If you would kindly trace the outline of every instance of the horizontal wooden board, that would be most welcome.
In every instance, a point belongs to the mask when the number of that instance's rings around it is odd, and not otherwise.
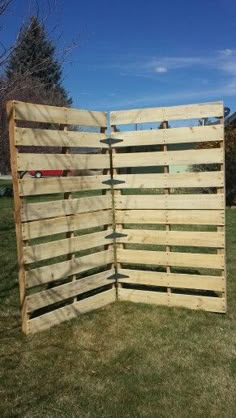
[[[171,293],[169,296],[167,293],[161,292],[144,291],[131,289],[119,288],[119,301],[128,301],[140,303],[148,303],[160,305],[166,305],[176,307],[183,307],[191,309],[196,309],[222,313],[226,312],[226,303],[224,298],[213,297],[177,294]]]
[[[162,195],[131,195],[115,196],[115,207],[118,209],[180,209],[182,210],[187,209],[223,209],[225,205],[224,200],[224,194],[186,194],[166,195]]]
[[[224,183],[224,176],[222,171],[210,171],[208,172],[200,172],[176,173],[154,174],[156,173],[148,174],[140,174],[118,175],[114,176],[117,180],[124,181],[124,183],[115,185],[115,189],[138,188],[142,189],[145,188],[183,188],[218,187],[223,187]]]
[[[73,215],[36,221],[24,223],[22,225],[22,235],[24,240],[27,240],[35,238],[40,237],[79,230],[112,224],[113,221],[112,216],[112,210],[107,210],[105,211],[100,211],[89,213]]]
[[[43,170],[69,170],[78,169],[82,170],[89,169],[106,169],[110,168],[109,154],[51,154],[21,153],[17,153],[17,167],[18,171]]]
[[[223,134],[224,130],[223,125],[205,125],[207,126],[186,127],[166,129],[139,130],[135,131],[118,132],[111,133],[111,137],[116,138],[123,139],[123,141],[114,145],[118,148],[133,146],[131,147],[142,146],[159,145],[170,144],[193,143],[209,142],[216,141],[223,141]]]
[[[62,124],[91,126],[106,127],[107,125],[107,119],[106,112],[93,111],[87,110],[59,107],[45,105],[41,105],[16,101],[14,101],[14,120],[21,120],[38,122],[51,123],[55,123]]]
[[[99,141],[106,139],[107,135],[102,133],[96,132],[87,132],[66,130],[46,129],[39,129],[25,128],[15,127],[15,144],[18,146],[33,146],[40,147],[40,146],[47,147],[56,147],[95,148],[106,148],[109,146]]]
[[[165,287],[176,288],[191,289],[222,292],[225,291],[225,284],[223,276],[217,276],[186,274],[169,273],[161,272],[157,272],[141,270],[127,269],[119,269],[119,273],[129,276],[126,278],[119,279],[120,284],[121,283],[152,286]]]
[[[211,148],[213,149],[196,150],[174,151],[149,152],[119,153],[114,154],[113,163],[113,168],[134,167],[160,166],[173,165],[185,165],[208,164],[223,163],[224,156],[223,153],[223,148]],[[84,168],[99,168],[101,167],[86,167]],[[92,162],[88,161],[88,164],[92,165]],[[56,168],[62,168],[60,167],[53,167]],[[21,161],[20,163],[19,163],[21,168]],[[65,166],[67,164],[64,162]],[[105,158],[104,163],[105,165]]]
[[[185,267],[196,267],[203,268],[220,269],[224,269],[224,256],[220,254],[209,254],[189,253],[156,251],[134,250],[122,249],[118,248],[117,253],[117,261],[121,263],[140,264],[158,265],[162,266]]]
[[[110,113],[110,117],[111,125],[129,124],[142,123],[154,122],[159,121],[183,120],[204,118],[211,117],[221,117],[224,115],[223,108],[223,102],[212,102],[210,103],[206,103],[186,105],[166,107],[159,107],[127,110],[113,111]]]
[[[184,246],[201,247],[224,248],[224,232],[216,232],[180,231],[164,231],[160,230],[128,229],[122,229],[122,233],[127,235],[125,237],[117,238],[117,242],[124,243],[147,244],[157,245],[174,246]]]
[[[51,282],[58,280],[77,274],[85,272],[91,269],[107,265],[113,262],[113,250],[111,249],[110,249],[96,253],[72,259],[66,261],[32,269],[26,271],[26,287],[28,288]]]
[[[183,210],[178,210],[116,210],[116,220],[117,224],[182,224],[217,225],[224,225],[225,221],[224,210]]]
[[[90,176],[62,177],[35,178],[24,178],[19,181],[19,190],[20,196],[27,196],[51,194],[56,193],[60,193],[73,192],[83,190],[98,190],[107,189],[111,186],[101,183],[111,178],[110,176],[96,175],[92,175]]]
[[[92,310],[98,309],[107,305],[113,302],[115,302],[116,298],[115,289],[110,289],[88,298],[74,303],[58,309],[30,320],[28,323],[28,333],[34,333],[45,330],[51,327],[59,324],[65,321],[75,318],[80,314],[88,312]]]
[[[79,280],[73,281],[72,282],[39,292],[27,297],[27,311],[31,312],[44,307],[67,299],[84,293],[100,287],[105,286],[114,282],[114,280],[108,279],[114,272],[113,268],[108,270],[98,273]]]
[[[25,203],[22,205],[21,216],[22,221],[29,221],[49,218],[84,213],[93,212],[101,210],[111,209],[112,202],[111,201],[111,196],[107,195],[100,195],[102,196],[88,197],[83,197],[76,199],[69,199],[49,201],[34,203]]]
[[[113,242],[112,239],[107,239],[106,236],[112,233],[112,229],[108,228],[107,230],[68,238],[49,242],[40,244],[30,245],[23,248],[23,257],[24,263],[31,263],[36,262],[63,255],[85,250],[110,244]]]

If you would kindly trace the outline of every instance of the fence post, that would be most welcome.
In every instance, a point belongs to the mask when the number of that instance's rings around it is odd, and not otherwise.
[[[9,127],[9,137],[11,160],[11,170],[13,186],[14,198],[14,213],[16,233],[18,268],[19,291],[20,297],[20,309],[22,325],[22,329],[25,334],[28,334],[28,322],[29,316],[27,310],[26,287],[25,270],[23,256],[23,242],[26,246],[29,241],[23,240],[21,219],[22,197],[20,197],[19,188],[19,183],[20,175],[17,168],[17,160],[18,148],[15,143],[15,126],[16,128],[14,101],[9,101],[7,104],[7,112]]]

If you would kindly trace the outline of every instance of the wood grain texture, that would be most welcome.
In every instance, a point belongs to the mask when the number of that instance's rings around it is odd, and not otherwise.
[[[112,229],[110,228],[105,231],[102,231],[83,235],[49,242],[40,244],[30,245],[23,248],[23,253],[24,263],[31,263],[52,258],[85,250],[92,248],[100,247],[104,245],[112,244],[112,239],[107,239],[106,236],[112,233]]]
[[[115,205],[117,209],[134,209],[138,210],[149,209],[177,209],[182,210],[191,209],[203,209],[207,210],[212,209],[216,209],[220,210],[224,209],[224,194],[177,194],[175,195],[126,195],[115,197]]]
[[[172,293],[170,294],[159,292],[144,291],[138,290],[121,288],[119,291],[119,300],[124,301],[129,301],[139,303],[148,303],[160,305],[167,305],[175,307],[182,307],[190,309],[197,309],[209,311],[214,312],[225,313],[225,299],[216,297],[198,296],[179,294]]]
[[[154,174],[156,173],[148,174],[139,174],[117,175],[114,177],[118,180],[125,182],[123,184],[119,184],[114,186],[115,189],[137,188],[141,189],[146,188],[191,188],[218,187],[222,187],[224,183],[224,174],[220,171],[212,171],[207,172],[200,172],[176,173]]]
[[[159,230],[129,229],[123,229],[123,233],[128,236],[117,238],[117,241],[123,243],[148,244],[156,245],[173,246],[184,246],[201,247],[220,248],[224,247],[224,232],[216,232],[180,231],[171,231],[167,230],[165,231]]]
[[[160,272],[149,271],[132,269],[120,269],[119,272],[120,273],[128,276],[129,277],[120,279],[120,282],[130,284],[151,286],[166,287],[188,289],[192,289],[214,291],[222,291],[224,288],[224,278],[221,276],[199,275],[195,274],[183,274]]]
[[[19,153],[17,157],[17,163],[18,171],[43,170],[72,170],[77,169],[81,170],[92,169],[100,169],[109,168],[109,159],[106,154],[49,154]]]
[[[67,130],[67,131],[55,129],[39,129],[25,128],[15,127],[15,144],[19,146],[52,147],[56,147],[97,148],[106,148],[109,146],[99,141],[106,139],[106,134],[95,132],[88,132]]]
[[[19,192],[21,196],[28,196],[43,195],[57,193],[74,192],[82,190],[98,190],[107,189],[111,186],[101,183],[111,178],[109,176],[95,175],[90,176],[62,177],[34,178],[24,178],[19,181]]]
[[[111,264],[113,260],[113,253],[112,249],[92,254],[61,262],[36,268],[26,271],[26,287],[29,288],[43,284],[56,281],[73,275],[85,272],[92,269]]]
[[[123,141],[116,144],[116,148],[129,147],[157,145],[171,144],[192,143],[197,143],[217,141],[223,141],[223,125],[212,125],[208,126],[185,127],[166,129],[159,129],[131,131],[124,131],[117,133],[111,133],[111,137],[123,139]]]
[[[110,196],[100,195],[102,196],[90,197],[82,197],[77,199],[75,198],[67,201],[63,200],[58,200],[41,202],[37,203],[26,203],[22,205],[21,212],[22,222],[57,217],[78,214],[93,212],[102,210],[111,209],[111,200]]]
[[[219,117],[223,116],[223,102],[212,102],[210,103],[206,103],[187,105],[176,106],[166,107],[159,107],[140,109],[125,110],[113,111],[110,114],[111,125],[131,124],[142,123],[154,122],[159,121],[183,120],[196,119],[210,117]]]
[[[71,215],[55,218],[23,223],[22,226],[22,231],[23,239],[30,239],[62,233],[80,230],[106,225],[112,224],[112,210],[107,210],[105,211],[99,211],[90,213]]]
[[[224,269],[224,255],[214,254],[191,253],[181,252],[150,251],[138,250],[118,249],[117,258],[120,263],[139,264],[157,265],[161,266],[186,267],[194,267],[216,269]]]
[[[168,210],[156,210],[116,210],[116,219],[117,223],[136,224],[167,224],[200,225],[225,225],[225,217],[224,210]]]
[[[114,155],[113,164],[114,168],[131,167],[163,166],[168,165],[176,165],[180,164],[183,165],[206,164],[213,164],[217,163],[219,164],[223,162],[223,153],[221,148],[211,148],[213,149],[196,150],[174,151],[150,152],[126,153],[118,153]],[[92,161],[88,163],[88,164],[92,165]],[[94,166],[89,168],[95,168]],[[26,161],[24,165],[26,165]]]
[[[88,298],[66,306],[33,319],[29,321],[29,334],[34,333],[45,330],[51,327],[59,324],[65,321],[75,318],[80,314],[104,307],[108,304],[115,302],[115,293],[114,289],[108,290]]]
[[[113,268],[109,270],[94,274],[78,280],[46,290],[39,292],[27,297],[27,307],[30,312],[32,312],[36,310],[79,295],[84,293],[113,283],[115,280],[108,279],[114,272]]]
[[[86,110],[42,105],[28,103],[17,101],[14,102],[15,108],[15,120],[22,120],[38,122],[58,124],[81,125],[88,126],[107,127],[107,119],[106,112],[102,112]]]

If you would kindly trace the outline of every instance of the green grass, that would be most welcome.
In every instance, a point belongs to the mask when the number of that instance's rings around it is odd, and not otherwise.
[[[33,336],[26,337],[21,333],[19,315],[16,253],[12,198],[0,198],[1,217],[0,222],[1,238],[0,243],[1,265],[0,296],[0,417],[77,417],[82,418],[107,417],[128,418],[126,417],[182,418],[203,417],[236,418],[236,285],[234,279],[236,275],[236,266],[234,262],[236,251],[236,211],[230,209],[227,214],[228,313],[224,315],[183,309],[160,307],[122,302],[111,305]]]

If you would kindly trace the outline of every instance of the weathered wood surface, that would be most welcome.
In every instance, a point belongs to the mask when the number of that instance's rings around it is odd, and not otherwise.
[[[112,224],[112,210],[106,210],[104,211],[99,211],[90,213],[71,215],[55,218],[47,219],[36,221],[30,222],[26,222],[22,224],[22,231],[23,239],[31,239],[39,237],[52,235],[67,232],[75,231],[107,225]]]
[[[55,129],[39,129],[25,128],[15,127],[15,144],[18,146],[56,147],[60,147],[93,148],[106,148],[109,146],[99,141],[106,139],[106,134],[98,132],[88,132],[67,130],[67,131]]]
[[[49,289],[42,291],[27,297],[27,309],[31,312],[44,307],[79,295],[84,293],[113,283],[115,281],[112,279],[108,279],[114,272],[113,268],[112,269],[88,276],[84,278]]]
[[[165,287],[202,290],[211,291],[222,291],[224,288],[224,278],[221,276],[215,276],[207,275],[171,273],[129,269],[120,269],[118,272],[129,277],[120,279],[120,282],[130,284],[152,286]]]
[[[19,192],[21,196],[29,196],[58,193],[73,192],[84,190],[98,190],[107,189],[111,186],[102,183],[110,178],[109,176],[97,175],[90,175],[92,176],[60,177],[53,177],[34,179],[36,178],[24,178],[19,181]]]
[[[62,262],[52,264],[36,268],[26,271],[26,287],[28,288],[51,282],[58,280],[77,274],[82,273],[95,268],[108,265],[112,263],[113,259],[113,252],[110,248],[109,250],[107,250],[91,254]]]
[[[166,305],[176,307],[183,307],[191,309],[197,309],[209,311],[214,312],[224,313],[226,311],[225,306],[225,299],[216,297],[198,296],[179,294],[171,293],[171,294],[159,292],[145,291],[131,289],[121,288],[119,291],[119,300],[124,301],[128,301],[140,303],[148,303],[160,305]]]
[[[224,248],[224,232],[216,232],[180,231],[147,230],[141,229],[123,229],[123,233],[127,235],[125,237],[117,238],[118,242],[125,243],[146,244],[170,246],[186,246],[201,247]]]
[[[28,333],[34,333],[48,329],[52,326],[57,325],[65,321],[75,318],[80,314],[88,312],[92,310],[98,309],[103,307],[115,301],[115,294],[114,289],[111,289],[95,295],[58,309],[30,320],[28,327]]]
[[[86,213],[109,209],[111,209],[111,204],[112,204],[110,196],[101,195],[101,196],[76,198],[69,200],[60,200],[48,201],[36,203],[26,203],[22,205],[21,212],[21,218],[23,222],[28,221],[50,218],[55,217],[63,216]]]
[[[106,236],[112,233],[112,228],[107,229],[107,230],[73,237],[49,242],[40,244],[30,245],[23,248],[23,257],[26,264],[36,262],[63,255],[77,252],[110,244],[112,243],[112,239],[105,238]]]
[[[120,209],[116,211],[116,219],[117,223],[136,224],[167,224],[200,225],[225,225],[225,217],[224,210],[196,210],[192,209],[188,210],[164,210],[159,209],[155,210],[141,210],[143,209],[137,210],[133,209],[127,210],[120,210]]]
[[[189,105],[174,106],[168,107],[159,107],[140,109],[113,111],[110,114],[111,125],[129,124],[144,123],[160,121],[183,120],[196,119],[210,117],[219,117],[223,116],[223,102],[212,102],[210,103],[205,103]]]
[[[17,161],[18,171],[43,170],[71,170],[78,169],[82,170],[91,169],[102,169],[106,168],[108,169],[110,165],[108,156],[105,154],[49,154],[23,153],[19,153],[17,157]]]
[[[17,101],[14,101],[15,115],[15,119],[19,120],[58,124],[67,125],[78,125],[89,126],[106,127],[107,125],[107,119],[106,112],[91,111],[87,110],[68,108],[34,104]]]
[[[191,253],[183,252],[176,252],[154,251],[136,250],[122,249],[118,249],[117,256],[118,261],[121,263],[138,264],[138,265],[143,264],[164,266],[185,267],[194,267],[214,269],[224,269],[224,255],[216,254]]]
[[[126,131],[111,133],[111,137],[116,138],[123,139],[123,141],[118,143],[115,145],[117,148],[124,147],[129,147],[157,145],[171,144],[192,143],[212,142],[217,141],[223,141],[223,125],[211,125],[209,126],[183,127],[178,128],[164,129],[159,129],[131,131]]]
[[[207,210],[212,209],[216,209],[220,210],[224,209],[224,194],[177,194],[175,195],[127,195],[119,196],[115,197],[115,205],[117,209],[134,209],[138,210],[145,209],[178,209],[182,210],[191,209],[203,209]]]
[[[166,165],[175,165],[182,164],[180,165],[213,164],[219,164],[223,162],[223,153],[221,148],[213,148],[211,149],[197,150],[177,151],[145,152],[123,153],[119,153],[115,154],[113,160],[113,164],[114,168],[131,167],[165,166]],[[88,167],[84,168],[98,168],[93,160],[87,160]],[[50,163],[55,165],[55,168],[59,168],[59,162],[54,161]],[[27,163],[22,161],[22,166],[25,167]],[[60,163],[66,164],[65,160]],[[50,168],[50,164],[48,164],[49,169]],[[44,164],[44,161],[41,163]]]

